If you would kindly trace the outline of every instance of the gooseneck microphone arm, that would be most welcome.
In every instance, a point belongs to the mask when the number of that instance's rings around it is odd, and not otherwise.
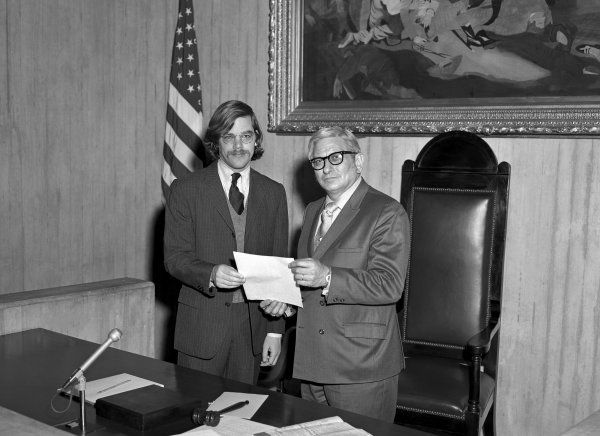
[[[115,328],[109,332],[107,340],[78,368],[74,372],[64,384],[58,391],[64,390],[79,380],[80,380],[83,375],[83,373],[113,342],[117,342],[123,336],[122,332],[117,328]]]

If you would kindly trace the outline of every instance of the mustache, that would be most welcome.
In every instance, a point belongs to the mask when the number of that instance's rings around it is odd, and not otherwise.
[[[237,155],[236,156],[248,154],[249,156],[250,152],[247,150],[233,150],[235,151],[231,151],[227,152],[227,156],[233,155]]]

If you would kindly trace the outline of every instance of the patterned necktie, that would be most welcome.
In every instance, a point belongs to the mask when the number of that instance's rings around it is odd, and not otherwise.
[[[237,186],[237,182],[241,175],[240,173],[232,173],[232,181],[229,192],[229,199],[230,203],[235,211],[239,215],[243,212],[244,208],[244,195],[240,191]]]
[[[335,203],[336,202],[331,202],[326,205],[325,209],[321,212],[321,224],[318,230],[317,235],[315,242],[315,248],[316,248],[327,232],[331,226],[333,221],[333,216],[334,212],[339,208]]]

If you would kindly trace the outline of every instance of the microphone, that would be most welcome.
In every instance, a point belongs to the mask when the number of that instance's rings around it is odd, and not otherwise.
[[[77,369],[73,373],[60,389],[58,391],[64,390],[73,384],[80,379],[83,375],[83,373],[113,342],[117,342],[122,337],[123,333],[118,328],[114,328],[109,332],[107,340]]]

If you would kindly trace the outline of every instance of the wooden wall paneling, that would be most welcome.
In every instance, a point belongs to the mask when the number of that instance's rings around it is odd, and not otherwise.
[[[0,296],[0,335],[8,334],[36,328],[42,328],[98,343],[105,342],[109,331],[116,327],[123,331],[123,338],[110,346],[154,358],[154,287],[153,283],[131,278],[123,278],[90,283],[9,294]]]
[[[198,44],[202,85],[203,107],[203,126],[206,127],[214,109],[217,107],[222,85],[219,79],[221,72],[221,60],[220,53],[222,42],[219,31],[215,23],[221,19],[220,5],[212,1],[200,2],[197,0],[194,3],[195,11],[196,33]],[[198,25],[198,19],[200,16],[200,25]]]
[[[366,182],[375,188],[389,195],[391,186],[390,182],[387,178],[393,162],[389,153],[391,146],[390,142],[381,137],[359,138],[359,143],[364,156],[363,171],[362,175]]]
[[[114,177],[115,183],[113,192],[115,207],[113,218],[116,234],[122,235],[114,249],[113,271],[117,274],[124,274],[128,263],[135,269],[136,258],[144,259],[145,250],[139,245],[135,243],[136,239],[143,241],[143,226],[135,226],[135,210],[144,210],[143,197],[134,194],[146,183],[143,168],[144,155],[148,150],[142,151],[138,139],[138,131],[142,140],[143,120],[144,110],[134,110],[139,106],[145,105],[146,101],[144,90],[146,80],[141,80],[148,72],[144,61],[149,54],[144,42],[144,35],[136,29],[136,17],[143,16],[142,6],[137,2],[127,3],[115,3],[114,14],[116,25],[114,31],[114,41],[112,51],[113,64],[111,74],[114,78],[112,96],[115,100],[114,129],[111,133],[110,146],[114,154]],[[121,159],[125,155],[128,159]]]
[[[598,260],[597,246],[600,239],[596,227],[599,196],[597,182],[600,163],[593,149],[598,140],[574,140],[489,139],[499,159],[512,163],[512,171],[505,276],[498,393],[498,427],[504,432],[517,430],[522,434],[557,434],[596,410],[599,404],[598,375],[596,360],[598,356],[598,321],[597,298],[599,286],[598,271],[591,265]]]
[[[528,422],[527,416],[513,409],[514,405],[526,405],[532,416],[540,416],[543,402],[525,388],[528,384],[540,379],[542,375],[541,367],[532,351],[542,348],[540,356],[545,354],[543,348],[547,345],[545,341],[538,343],[534,340],[534,321],[543,321],[545,296],[541,302],[535,290],[546,272],[540,269],[543,252],[536,256],[528,256],[523,250],[520,242],[529,240],[532,253],[537,253],[536,248],[540,246],[535,240],[541,234],[532,231],[544,217],[543,209],[552,203],[547,199],[541,199],[539,187],[545,184],[551,184],[553,175],[552,163],[557,161],[555,156],[557,147],[547,143],[544,149],[545,157],[539,156],[534,146],[522,149],[512,148],[516,153],[509,157],[499,155],[504,146],[494,150],[500,160],[505,160],[511,163],[512,167],[505,274],[500,352],[499,379],[497,397],[497,422],[500,429],[515,426],[524,432],[524,425],[532,426],[533,422]],[[520,270],[522,264],[530,274],[515,277],[511,272]],[[514,164],[520,159],[529,164],[522,167]],[[537,434],[537,429],[531,428],[527,430]],[[527,293],[521,294],[521,289],[526,289]],[[538,311],[532,311],[537,305]]]
[[[62,283],[75,283],[81,280],[80,267],[71,260],[80,258],[82,252],[81,248],[82,223],[77,211],[80,207],[82,199],[81,169],[78,163],[83,159],[80,149],[79,135],[74,135],[74,130],[81,129],[82,115],[80,63],[84,40],[72,36],[81,34],[82,24],[77,15],[70,13],[72,5],[67,2],[56,4],[46,21],[45,27],[53,35],[48,39],[54,42],[52,49],[48,51],[46,72],[48,83],[47,106],[48,133],[44,144],[48,152],[48,182],[45,188],[48,199],[47,207],[50,221],[57,231],[52,231],[56,239],[48,244],[51,275],[42,278],[50,285]],[[81,12],[81,5],[76,5],[75,12]],[[52,25],[60,20],[64,27]],[[38,284],[31,283],[32,287]]]
[[[152,8],[141,43],[140,51],[138,57],[142,68],[139,77],[148,77],[149,83],[138,79],[139,87],[143,89],[145,97],[143,110],[139,111],[138,123],[135,133],[136,151],[143,168],[143,177],[136,177],[134,194],[139,203],[135,210],[129,210],[129,229],[136,229],[135,249],[128,251],[128,258],[136,262],[135,271],[141,271],[143,277],[152,278],[154,265],[162,263],[162,233],[159,222],[163,213],[161,179],[163,161],[162,157],[166,122],[166,105],[169,82],[171,53],[178,5],[173,2],[141,2],[139,14],[144,15],[141,11],[148,6]],[[137,211],[140,207],[149,212],[150,221],[147,226],[140,225],[140,220]],[[132,174],[140,173],[136,167]],[[137,256],[141,252],[145,252],[145,256]],[[137,101],[132,101],[132,105],[138,105]],[[147,52],[148,56],[143,55]]]
[[[259,73],[255,67],[258,63],[256,37],[257,30],[255,26],[246,26],[246,20],[257,23],[257,9],[255,5],[249,2],[241,2],[237,3],[227,3],[228,8],[224,8],[225,17],[232,20],[232,26],[224,26],[224,37],[232,40],[227,44],[231,50],[227,75],[229,82],[228,91],[236,98],[243,101],[252,101],[251,106],[258,106],[255,93],[259,91],[254,80]]]
[[[83,57],[86,50],[85,40],[79,36],[85,31],[81,17],[83,4],[75,6],[66,1],[55,19],[60,20],[68,19],[69,32],[65,37],[59,75],[63,97],[57,96],[65,113],[63,120],[57,127],[65,132],[64,143],[56,145],[63,150],[65,176],[61,190],[61,195],[68,207],[59,206],[62,212],[59,238],[60,276],[44,285],[49,286],[64,284],[81,283],[84,279],[81,263],[84,253],[84,232],[83,209],[85,193],[85,181],[90,158],[87,150],[93,146],[85,133],[85,110],[82,95],[84,84],[84,78],[82,74]],[[30,289],[42,286],[42,283],[32,283]],[[68,12],[73,11],[76,15]]]
[[[163,259],[164,207],[162,203],[161,172],[166,119],[166,106],[169,84],[170,64],[177,19],[178,2],[141,2],[141,9],[152,7],[152,13],[147,15],[140,11],[140,15],[146,16],[145,48],[140,48],[139,61],[144,64],[139,76],[147,80],[137,80],[145,92],[144,110],[139,112],[144,118],[139,117],[135,133],[137,152],[144,166],[143,174],[144,182],[137,178],[135,192],[143,191],[138,200],[142,201],[143,209],[148,211],[148,226],[143,226],[145,221],[135,209],[128,212],[131,229],[136,229],[135,249],[128,251],[128,257],[136,262],[136,269],[142,270],[142,276],[155,282],[155,347],[156,357],[173,361],[173,344],[174,318],[177,305],[178,285],[164,272]],[[141,173],[137,168],[135,174]],[[196,21],[197,29],[200,24]],[[149,53],[146,57],[144,50]],[[200,65],[202,69],[202,59]]]
[[[160,187],[167,87],[177,2],[132,0],[111,2],[55,0],[40,2],[0,0],[0,64],[7,66],[0,73],[0,242],[0,294],[127,276],[149,279],[162,273],[156,271],[157,221],[162,209]],[[499,434],[555,435],[600,407],[598,340],[600,323],[598,306],[600,245],[599,224],[599,139],[565,138],[486,138],[500,159],[513,165],[505,273],[505,288],[497,419]],[[267,124],[269,2],[195,0],[194,5],[203,92],[204,126],[220,102],[234,98],[247,101],[255,110],[263,127]],[[266,155],[253,166],[285,186],[289,203],[291,255],[295,255],[295,244],[306,204],[323,195],[305,158],[309,135],[279,135],[265,133]],[[360,138],[367,160],[365,179],[375,187],[398,199],[402,162],[414,158],[429,138],[385,137]],[[157,304],[157,313],[168,321],[177,291],[167,290],[169,298]],[[156,334],[158,343],[173,335],[161,325]]]
[[[21,227],[21,214],[18,199],[21,193],[20,163],[17,132],[14,130],[12,121],[15,115],[10,102],[14,95],[16,90],[10,80],[11,72],[20,65],[15,66],[19,58],[14,55],[18,41],[8,38],[12,31],[11,24],[14,24],[7,8],[7,0],[0,0],[0,24],[0,41],[0,56],[5,62],[5,68],[0,69],[0,207],[0,246],[4,247],[0,252],[0,294],[3,288],[18,288],[23,275],[23,247]]]
[[[48,85],[45,74],[40,73],[48,67],[46,54],[51,50],[51,42],[43,19],[51,13],[44,7],[35,8],[25,4],[21,10],[20,22],[28,31],[21,35],[24,45],[20,54],[24,60],[24,71],[27,71],[25,92],[20,102],[27,104],[25,119],[18,120],[24,140],[23,147],[24,166],[22,174],[24,182],[23,193],[24,197],[23,210],[24,226],[30,230],[25,232],[25,269],[32,272],[34,263],[38,274],[52,279],[52,273],[48,268],[50,264],[50,256],[48,248],[48,239],[56,236],[48,233],[46,216],[48,212],[46,203],[47,197],[45,190],[48,169],[45,164],[47,152],[46,148],[47,138]],[[26,283],[30,280],[31,274],[27,273],[25,277]],[[42,143],[44,148],[38,148]]]

